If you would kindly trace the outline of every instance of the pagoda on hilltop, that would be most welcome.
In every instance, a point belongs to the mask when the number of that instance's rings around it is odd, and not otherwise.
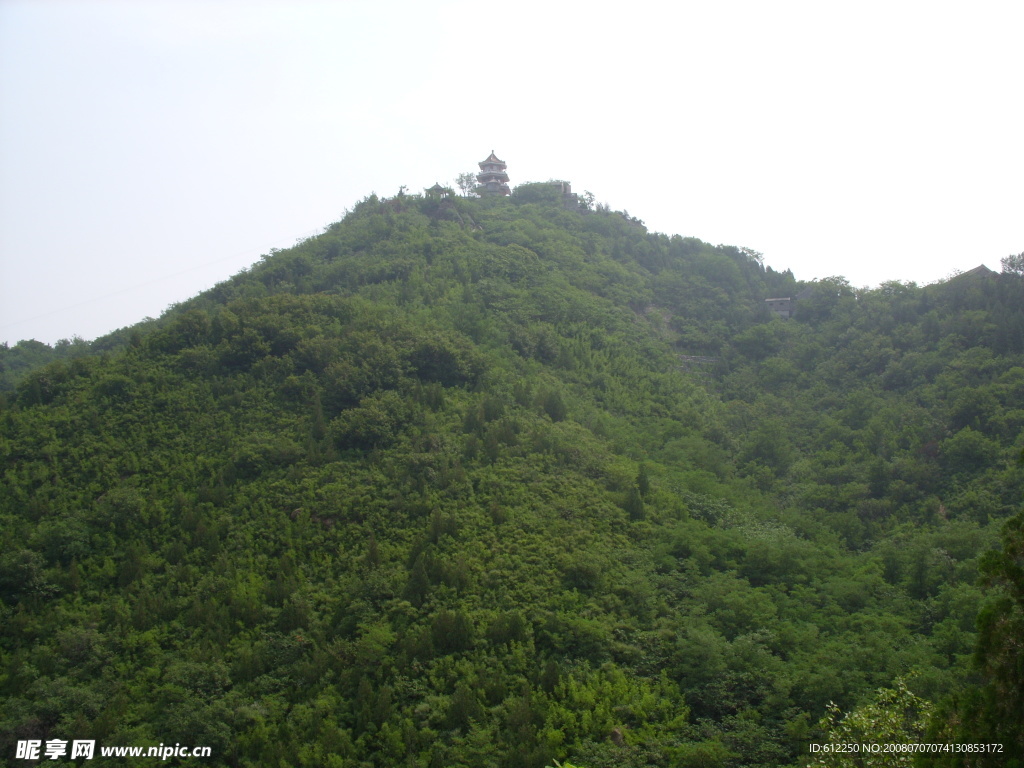
[[[477,176],[477,180],[480,185],[478,192],[482,195],[490,196],[499,195],[505,196],[510,195],[510,189],[508,185],[509,178],[506,172],[506,163],[497,158],[493,150],[491,154],[484,160],[478,163],[481,171]]]

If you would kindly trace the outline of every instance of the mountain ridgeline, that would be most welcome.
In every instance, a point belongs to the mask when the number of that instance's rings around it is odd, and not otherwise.
[[[627,213],[567,209],[546,185],[522,185],[509,198],[370,197],[320,235],[284,250],[147,323],[91,345],[65,345],[61,359],[38,367],[47,350],[22,345],[0,351],[7,367],[0,407],[0,696],[0,759],[12,759],[19,739],[95,739],[98,744],[210,746],[213,758],[180,760],[178,765],[359,767],[368,766],[542,768],[556,760],[592,767],[853,765],[807,751],[837,727],[830,702],[869,725],[856,739],[1002,743],[1005,752],[931,755],[927,765],[1013,765],[1022,755],[1020,514],[1024,477],[1024,277],[975,273],[926,287],[896,283],[855,291],[841,277],[806,283],[763,266],[754,251],[651,233]],[[776,317],[764,300],[800,294],[791,320]],[[896,732],[876,714],[897,693],[904,708]]]

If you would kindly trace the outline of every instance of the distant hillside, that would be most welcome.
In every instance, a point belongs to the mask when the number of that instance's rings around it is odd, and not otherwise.
[[[22,340],[11,346],[6,343],[0,344],[0,397],[7,397],[14,393],[17,386],[31,371],[56,362],[67,363],[78,357],[112,351],[128,344],[134,338],[138,338],[158,321],[147,319],[132,327],[121,329],[91,341],[78,337],[63,339],[52,345],[33,339]]]
[[[323,234],[279,252],[98,351],[24,371],[0,404],[0,543],[0,754],[14,754],[19,739],[95,739],[98,745],[209,745],[214,756],[178,761],[195,766],[545,766],[564,759],[585,766],[786,766],[807,764],[829,702],[868,713],[879,688],[901,685],[937,707],[930,739],[963,739],[958,722],[1020,754],[1020,729],[1014,723],[1012,626],[1021,611],[1006,561],[988,554],[982,583],[978,563],[1020,508],[1024,480],[1024,279],[1010,274],[856,291],[839,278],[806,283],[764,267],[754,252],[647,232],[641,221],[618,212],[569,210],[543,185],[522,185],[509,198],[369,197]],[[764,303],[809,289],[785,321]]]

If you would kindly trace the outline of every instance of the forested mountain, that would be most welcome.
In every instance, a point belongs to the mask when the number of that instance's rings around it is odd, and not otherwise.
[[[1024,277],[970,274],[929,287],[893,283],[857,292],[839,277],[806,284],[762,266],[755,252],[651,233],[627,213],[565,209],[553,188],[524,184],[510,198],[370,197],[320,235],[281,252],[99,349],[20,373],[0,401],[0,696],[0,759],[10,759],[20,739],[95,739],[97,744],[210,746],[214,756],[177,765],[542,767],[558,760],[586,766],[798,766],[814,761],[807,745],[825,740],[829,704],[870,717],[894,690],[911,702],[903,740],[1005,743],[1005,753],[941,755],[948,765],[1011,765],[1021,758],[1022,519],[1024,402]],[[763,300],[800,294],[792,320],[775,317]]]

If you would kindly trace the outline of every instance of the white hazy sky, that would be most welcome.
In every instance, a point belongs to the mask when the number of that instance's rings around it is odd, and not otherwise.
[[[560,178],[645,221],[651,230],[762,250],[767,264],[805,279],[843,274],[857,287],[895,279],[925,283],[1024,250],[1024,66],[1019,54],[1024,2],[726,0],[602,2],[448,0],[323,2],[0,0],[0,340],[92,338],[162,311],[323,227],[371,192],[389,196],[406,184],[413,192],[471,170],[493,149],[507,164],[512,183]]]

